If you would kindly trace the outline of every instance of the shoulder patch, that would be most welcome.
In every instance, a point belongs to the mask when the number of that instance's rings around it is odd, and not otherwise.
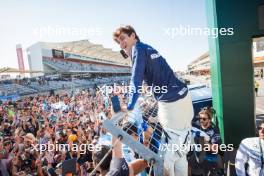
[[[155,59],[160,57],[161,55],[158,53],[154,53],[150,55],[151,59]]]

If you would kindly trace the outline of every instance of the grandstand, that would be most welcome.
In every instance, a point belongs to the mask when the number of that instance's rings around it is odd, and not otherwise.
[[[103,47],[102,45],[94,44],[85,39],[80,41],[75,41],[58,43],[38,42],[27,48],[27,53],[29,66],[29,70],[23,71],[17,69],[3,68],[1,73],[19,73],[17,74],[30,73],[31,78],[18,77],[12,80],[11,78],[1,80],[0,85],[0,96],[9,96],[16,95],[21,96],[50,91],[53,90],[67,90],[71,89],[93,87],[94,85],[111,84],[114,82],[121,82],[129,80],[131,71],[131,59],[124,59],[120,53]]]
[[[55,43],[39,42],[27,48],[28,61],[30,70],[37,70],[42,72],[40,73],[31,73],[31,77],[40,76],[57,73],[56,74],[72,75],[76,74],[85,73],[105,75],[129,75],[131,70],[131,63],[130,59],[124,59],[119,52],[113,51],[110,49],[105,48],[101,45],[91,43],[87,40],[83,40],[79,41],[67,42],[59,43]]]
[[[31,88],[16,84],[0,84],[0,96],[18,95],[24,95],[28,94],[37,93],[37,90]]]
[[[71,80],[65,80],[61,78],[54,80],[44,77],[37,77],[35,80],[34,78],[21,80],[20,81],[16,80],[12,80],[1,82],[0,83],[0,99],[5,99],[5,96],[10,96],[14,95],[21,96],[33,94],[43,93],[48,92],[52,90],[73,90],[79,88],[93,88],[95,84],[96,85],[101,85],[117,83],[127,82],[130,78],[129,76],[110,76],[110,77],[82,79],[79,79],[75,78]]]
[[[43,58],[43,63],[44,65],[59,71],[66,73],[66,72],[75,73],[83,73],[81,72],[88,73],[129,73],[130,71],[131,70],[127,67],[121,67],[111,66],[96,64],[90,64],[80,63],[69,61],[60,60],[56,59]]]
[[[2,80],[0,83],[0,96],[4,99],[8,96],[16,95],[21,96],[57,90],[72,90],[78,88],[84,88],[93,87],[96,85],[111,84],[114,82],[126,82],[130,79],[131,67],[131,59],[124,59],[120,53],[103,47],[102,45],[94,44],[85,39],[80,41],[75,41],[58,43],[38,42],[27,48],[27,52],[29,67],[28,74],[29,72],[31,78],[18,77],[17,79]],[[14,72],[22,74],[21,70],[13,69],[12,70],[4,68],[2,72]]]

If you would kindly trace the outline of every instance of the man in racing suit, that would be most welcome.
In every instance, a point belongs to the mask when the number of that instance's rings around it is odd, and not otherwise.
[[[113,36],[114,40],[118,43],[127,56],[130,56],[132,61],[132,72],[130,84],[130,92],[127,110],[133,110],[139,96],[139,91],[143,81],[144,80],[150,88],[152,88],[154,96],[158,103],[159,108],[158,113],[158,118],[164,129],[170,129],[176,132],[182,136],[186,136],[191,127],[191,121],[193,117],[193,108],[191,98],[186,84],[184,83],[176,77],[173,71],[166,61],[153,47],[141,42],[133,27],[129,26],[121,26],[114,32]],[[169,170],[174,171],[170,175],[174,175],[187,176],[188,173],[186,156],[177,161],[172,161],[169,163],[174,163]]]
[[[264,142],[264,119],[258,127],[258,131],[259,137],[246,138],[240,143],[239,148],[236,155],[235,165],[236,169],[236,172],[238,176],[247,176],[245,175],[254,176],[262,176],[264,175],[263,168],[264,160],[263,156]]]

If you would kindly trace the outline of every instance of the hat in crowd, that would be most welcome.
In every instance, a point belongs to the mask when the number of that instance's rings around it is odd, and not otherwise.
[[[70,134],[68,138],[68,140],[73,142],[77,141],[77,135],[73,134]]]

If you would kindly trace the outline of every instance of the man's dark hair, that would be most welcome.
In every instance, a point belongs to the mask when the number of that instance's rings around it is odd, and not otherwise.
[[[105,145],[101,145],[101,150],[97,151],[96,150],[93,154],[93,157],[92,157],[95,164],[99,164],[100,162],[107,153],[109,154],[107,156],[104,160],[100,165],[99,168],[100,168],[105,171],[109,170],[111,161],[112,159],[112,152],[108,153],[109,150],[110,150],[110,147]]]
[[[117,40],[122,33],[124,33],[128,35],[129,36],[131,36],[132,33],[136,34],[135,35],[135,39],[139,40],[138,41],[140,40],[135,30],[132,26],[128,25],[124,26],[122,26],[116,29],[116,30],[113,34],[113,38],[117,43]]]
[[[257,121],[256,124],[257,127],[261,126],[261,124],[264,124],[264,119],[261,119]]]

